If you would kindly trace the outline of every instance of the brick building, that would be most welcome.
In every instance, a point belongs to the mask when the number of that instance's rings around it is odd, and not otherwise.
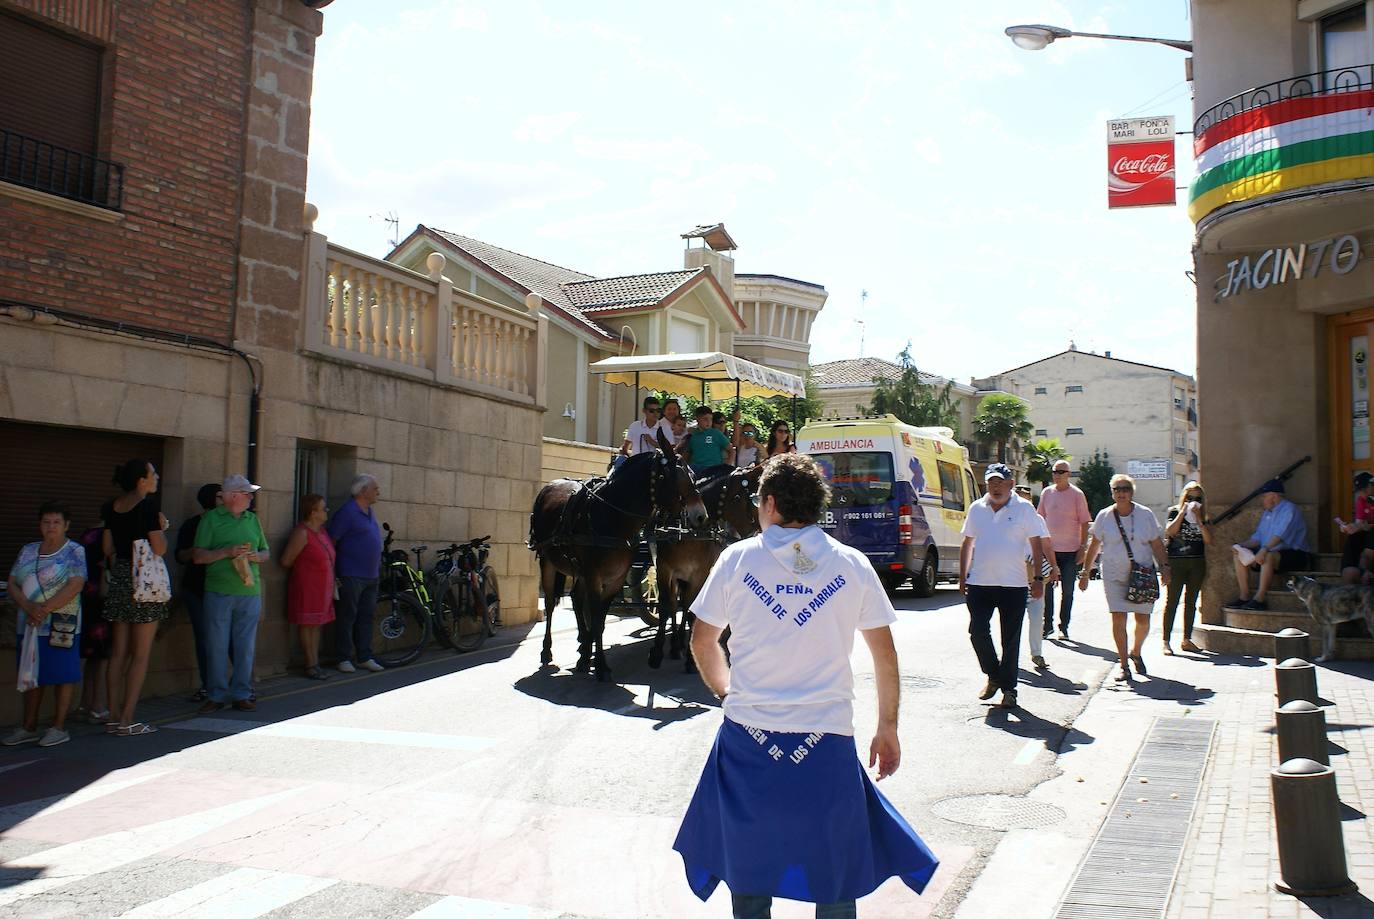
[[[311,230],[305,198],[314,47],[324,25],[319,0],[252,0],[204,5],[168,0],[0,0],[0,302],[0,438],[12,463],[0,489],[0,560],[7,568],[18,545],[36,538],[35,507],[50,496],[67,501],[74,513],[73,533],[95,521],[115,463],[133,456],[150,456],[162,471],[161,505],[174,526],[195,511],[194,491],[230,471],[246,471],[264,486],[257,508],[276,551],[285,543],[301,493],[320,490],[337,507],[357,471],[377,474],[384,492],[379,511],[404,540],[439,541],[492,533],[507,622],[534,615],[533,562],[520,541],[540,470],[544,323],[537,298],[518,309],[453,289],[438,258],[416,273],[339,248]],[[156,646],[146,694],[189,689],[194,665],[186,617],[174,613]],[[259,638],[259,674],[281,671],[295,652],[285,621],[281,569],[264,565],[266,603]]]

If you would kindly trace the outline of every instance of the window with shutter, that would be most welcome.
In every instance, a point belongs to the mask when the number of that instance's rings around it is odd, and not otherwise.
[[[106,207],[118,207],[122,182],[118,165],[98,159],[101,99],[102,48],[8,12],[0,11],[0,100],[0,181]]]

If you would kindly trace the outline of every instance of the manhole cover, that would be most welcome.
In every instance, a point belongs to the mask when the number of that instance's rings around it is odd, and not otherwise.
[[[943,685],[942,681],[934,678],[912,675],[903,675],[898,678],[904,688],[916,690],[937,688]],[[873,684],[875,680],[874,675],[870,673],[861,673],[856,676],[856,683]]]
[[[999,830],[1022,829],[1036,829],[1050,826],[1065,818],[1065,811],[1056,806],[1031,800],[1021,796],[985,794],[951,798],[940,801],[933,805],[932,809],[935,814],[950,821]]]

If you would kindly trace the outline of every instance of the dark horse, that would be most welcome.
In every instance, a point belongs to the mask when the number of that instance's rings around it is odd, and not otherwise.
[[[547,623],[540,662],[552,664],[551,620],[553,611],[564,590],[567,578],[572,578],[572,599],[578,625],[579,655],[575,671],[593,670],[598,681],[608,681],[610,674],[602,643],[608,605],[624,584],[642,527],[682,516],[690,526],[701,526],[707,513],[688,470],[660,432],[660,449],[630,457],[607,477],[584,482],[560,478],[543,486],[531,510],[529,545],[538,555]]]
[[[697,479],[696,484],[708,513],[708,526],[704,531],[665,533],[658,538],[655,565],[657,579],[659,624],[648,659],[649,667],[659,668],[664,657],[665,627],[670,631],[669,657],[676,660],[686,655],[685,671],[694,672],[694,661],[686,651],[692,617],[688,611],[725,546],[759,531],[757,513],[752,501],[762,470],[761,465],[748,469],[724,469]]]

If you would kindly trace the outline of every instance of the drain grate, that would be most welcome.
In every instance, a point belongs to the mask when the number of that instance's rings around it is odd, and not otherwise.
[[[1036,801],[1020,796],[993,794],[982,794],[945,799],[934,804],[931,810],[938,816],[954,822],[1000,830],[1045,828],[1065,818],[1065,811],[1053,805]]]
[[[1104,919],[1109,918],[1158,919],[1164,915],[1184,847],[1213,738],[1215,720],[1163,716],[1156,718],[1112,807],[1059,906],[1055,919]]]

